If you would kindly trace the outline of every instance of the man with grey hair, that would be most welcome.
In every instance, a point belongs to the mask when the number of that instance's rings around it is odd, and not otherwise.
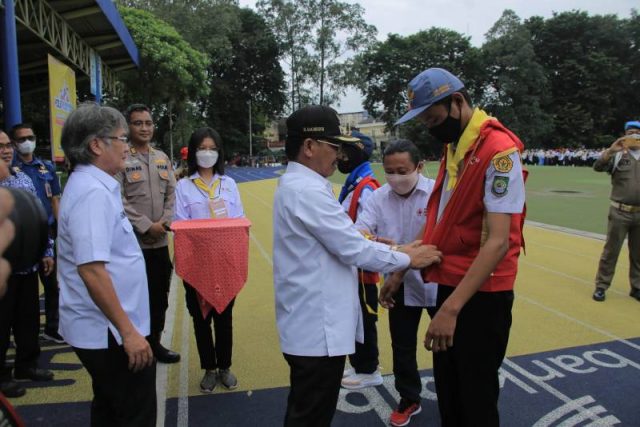
[[[123,116],[113,108],[87,103],[79,106],[68,118],[62,130],[62,147],[73,169],[61,200],[59,218],[58,253],[60,293],[60,333],[71,346],[91,376],[94,394],[91,413],[91,426],[156,426],[155,362],[150,346],[145,337],[150,333],[149,301],[144,260],[130,222],[124,212],[118,183],[113,176],[123,170],[128,149],[127,140],[128,127]]]

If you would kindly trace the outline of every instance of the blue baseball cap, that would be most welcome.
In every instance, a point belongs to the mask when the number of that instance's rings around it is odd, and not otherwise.
[[[362,144],[362,147],[358,144],[351,144],[357,146],[363,150],[367,157],[370,157],[374,148],[374,144],[371,138],[366,135],[356,131],[352,131],[351,136],[359,139]]]
[[[624,129],[625,131],[629,129],[630,128],[635,128],[640,129],[640,121],[629,121],[625,123]]]
[[[464,88],[464,84],[455,76],[445,69],[439,68],[429,68],[419,74],[410,81],[408,91],[409,107],[409,111],[402,116],[394,125],[398,125],[408,121],[414,118],[437,102],[452,94]]]

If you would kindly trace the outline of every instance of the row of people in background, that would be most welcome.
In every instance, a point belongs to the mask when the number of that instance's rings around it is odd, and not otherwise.
[[[586,166],[591,167],[600,156],[605,149],[568,148],[561,148],[557,149],[528,149],[523,151],[522,156],[522,163],[526,165],[553,166]]]

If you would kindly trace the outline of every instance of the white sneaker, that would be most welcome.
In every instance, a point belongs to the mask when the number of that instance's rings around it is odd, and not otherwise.
[[[356,373],[355,369],[352,367],[347,367],[349,368],[345,368],[343,372],[343,378],[349,377],[355,375]]]
[[[342,388],[353,390],[360,389],[368,387],[377,386],[381,385],[383,382],[383,378],[378,370],[373,373],[369,374],[361,373],[346,377],[342,379],[341,384]]]

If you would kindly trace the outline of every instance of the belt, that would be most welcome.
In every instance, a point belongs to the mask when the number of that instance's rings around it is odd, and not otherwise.
[[[611,206],[623,212],[631,213],[640,212],[640,206],[629,205],[613,201],[611,201]]]

